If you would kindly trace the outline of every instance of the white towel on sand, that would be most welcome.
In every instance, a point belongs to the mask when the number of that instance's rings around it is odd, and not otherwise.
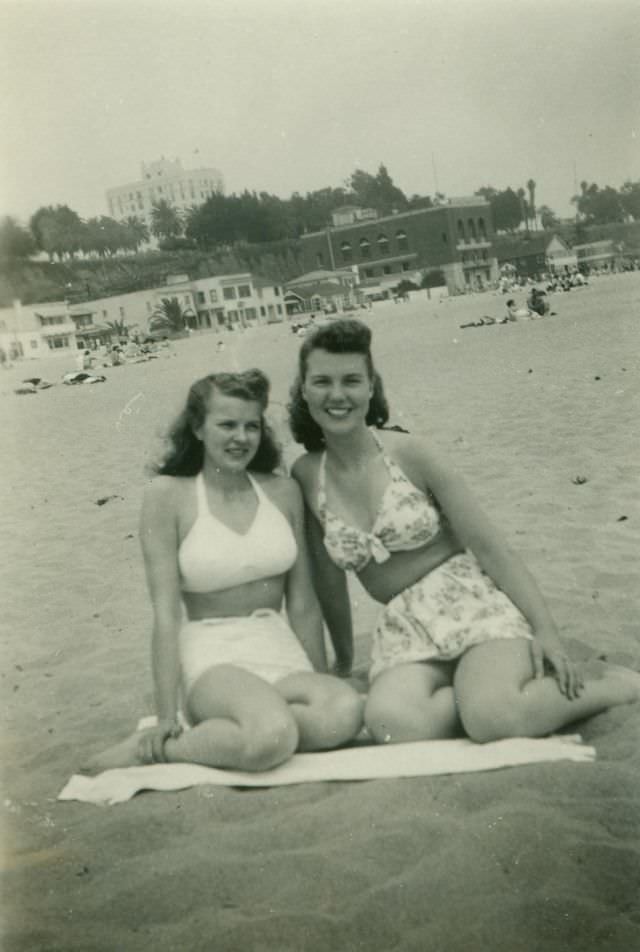
[[[485,744],[476,744],[466,739],[416,742],[382,746],[361,746],[326,752],[296,755],[279,767],[258,773],[219,769],[189,764],[161,764],[108,770],[95,777],[74,774],[58,796],[58,800],[77,800],[100,804],[114,804],[126,801],[142,790],[178,791],[198,784],[239,787],[267,787],[308,782],[343,781],[424,776],[488,770],[549,761],[568,760],[584,763],[595,760],[595,748],[581,744],[580,735],[562,735],[542,739],[512,738]]]

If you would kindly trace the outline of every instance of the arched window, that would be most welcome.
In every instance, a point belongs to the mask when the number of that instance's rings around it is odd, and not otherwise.
[[[351,246],[349,241],[343,241],[340,246],[340,248],[343,260],[346,263],[351,263],[352,259],[352,251]]]
[[[363,259],[367,259],[370,258],[370,244],[369,240],[364,236],[359,243],[360,250],[360,254]]]
[[[442,231],[442,235],[441,235],[443,243],[446,244],[448,243],[448,237],[446,233]]]
[[[383,234],[379,234],[377,241],[378,245],[379,253],[382,257],[389,255],[389,243],[388,238]]]
[[[474,241],[476,240],[476,231],[475,222],[470,217],[468,220],[468,231],[471,239]]]
[[[406,233],[403,231],[398,231],[396,234],[396,239],[399,252],[405,252],[409,250],[408,239]]]
[[[485,223],[483,218],[478,218],[478,229],[481,240],[486,240],[486,228]]]
[[[464,243],[465,238],[464,225],[462,220],[458,220],[457,223],[458,239]]]
[[[316,262],[318,267],[322,269],[324,266],[324,260],[322,252],[318,252],[316,256]]]

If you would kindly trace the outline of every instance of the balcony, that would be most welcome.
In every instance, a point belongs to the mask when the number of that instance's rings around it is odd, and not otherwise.
[[[45,325],[40,328],[40,332],[43,337],[52,337],[64,335],[75,334],[76,332],[76,327],[74,323],[60,323],[58,324]]]
[[[466,239],[462,240],[458,239],[456,243],[456,249],[460,251],[467,250],[487,249],[491,247],[491,241],[485,237],[477,239]]]

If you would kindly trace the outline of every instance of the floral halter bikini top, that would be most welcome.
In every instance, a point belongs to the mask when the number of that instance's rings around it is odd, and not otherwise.
[[[340,569],[361,572],[372,558],[378,563],[386,562],[393,552],[410,550],[421,547],[433,539],[440,529],[440,517],[434,501],[412,484],[395,461],[386,454],[378,437],[371,431],[390,477],[370,532],[348,525],[328,508],[326,494],[326,451],[321,458],[318,479],[318,508],[324,528],[324,545],[331,559]]]

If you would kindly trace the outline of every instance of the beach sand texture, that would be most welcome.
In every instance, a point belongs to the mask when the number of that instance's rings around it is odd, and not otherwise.
[[[148,650],[150,617],[137,538],[137,520],[146,464],[158,448],[157,434],[180,406],[192,379],[212,370],[260,366],[273,378],[273,417],[285,440],[284,409],[299,342],[284,325],[227,335],[227,350],[217,355],[212,334],[177,343],[175,357],[105,370],[107,383],[88,387],[57,386],[32,396],[13,395],[19,379],[37,374],[58,381],[71,361],[29,362],[0,374],[2,591],[3,825],[3,949],[7,952],[119,952],[129,950],[208,952],[537,952],[630,950],[640,945],[640,711],[627,706],[596,717],[577,728],[598,751],[595,765],[554,764],[459,776],[300,786],[248,792],[206,787],[168,794],[147,793],[112,809],[54,800],[84,757],[128,732],[152,708]],[[599,655],[640,667],[638,585],[640,454],[638,450],[640,274],[594,279],[589,288],[552,297],[557,316],[534,322],[461,330],[458,325],[488,313],[501,317],[505,298],[488,294],[405,305],[381,304],[367,315],[395,421],[424,436],[458,464],[485,507],[534,572],[576,657]],[[355,584],[358,670],[363,672],[374,607]]]

